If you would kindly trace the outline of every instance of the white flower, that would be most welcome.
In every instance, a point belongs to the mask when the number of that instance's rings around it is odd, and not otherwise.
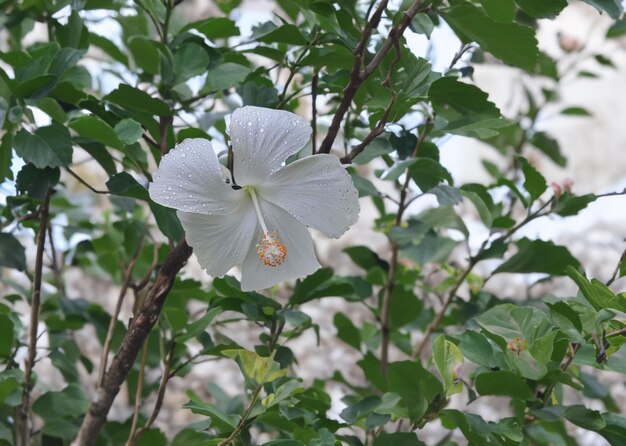
[[[319,230],[330,237],[338,238],[357,220],[359,211],[358,196],[350,177],[335,156],[326,154],[310,156],[285,165],[285,160],[304,146],[311,134],[311,128],[305,120],[289,112],[255,107],[242,107],[232,114],[229,132],[233,149],[233,176],[236,186],[228,183],[210,143],[203,139],[186,139],[164,156],[149,188],[150,196],[155,202],[175,209],[185,231],[187,241],[194,251],[201,265],[211,276],[221,277],[235,266],[241,266],[242,276],[241,286],[244,291],[264,289],[283,281],[308,275],[319,268],[311,237],[305,225]]]

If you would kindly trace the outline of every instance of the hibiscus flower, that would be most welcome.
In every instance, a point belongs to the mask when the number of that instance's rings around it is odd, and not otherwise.
[[[309,156],[285,165],[286,159],[300,150],[310,138],[311,128],[306,120],[289,112],[249,106],[238,109],[232,114],[229,131],[233,152],[233,172],[229,172],[221,166],[209,141],[202,139],[186,139],[164,156],[149,188],[149,193],[154,202],[176,209],[188,241],[202,267],[213,277],[220,277],[236,266],[241,267],[241,286],[244,291],[264,289],[283,281],[309,275],[320,267],[307,226],[317,229],[329,237],[338,238],[358,219],[359,210],[358,195],[349,175],[335,156],[327,154]]]

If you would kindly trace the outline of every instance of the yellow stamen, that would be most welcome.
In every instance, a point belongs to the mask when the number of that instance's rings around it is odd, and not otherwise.
[[[286,247],[280,240],[278,231],[274,231],[270,232],[267,227],[263,218],[255,191],[253,187],[246,187],[246,190],[249,192],[252,199],[259,223],[260,224],[264,234],[260,242],[256,246],[257,252],[260,258],[266,266],[275,267],[284,263],[287,253]]]

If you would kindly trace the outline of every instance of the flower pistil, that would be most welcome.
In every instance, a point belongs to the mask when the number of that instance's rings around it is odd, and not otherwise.
[[[250,186],[245,186],[244,189],[246,189],[250,195],[252,199],[259,223],[263,231],[263,236],[261,240],[256,246],[256,250],[260,258],[266,266],[275,267],[281,265],[285,260],[287,253],[286,247],[280,240],[278,231],[269,231],[262,215],[254,187]]]

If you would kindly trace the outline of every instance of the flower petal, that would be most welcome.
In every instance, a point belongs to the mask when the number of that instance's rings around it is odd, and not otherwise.
[[[153,201],[165,206],[187,212],[209,215],[231,213],[247,194],[240,190],[233,190],[231,186],[226,183],[219,162],[210,142],[204,139],[186,139],[180,143],[162,158],[160,165],[149,186],[149,194]]]
[[[213,277],[220,277],[227,273],[232,267],[241,264],[249,248],[254,234],[257,221],[253,206],[249,197],[247,201],[243,201],[232,213],[224,215],[203,215],[178,211],[177,214],[183,226],[188,244],[193,248],[201,266]]]
[[[281,208],[259,197],[259,204],[265,221],[270,232],[277,231],[281,242],[286,246],[286,255],[284,263],[274,267],[265,265],[256,252],[256,245],[261,239],[264,234],[258,225],[254,237],[242,266],[242,277],[241,286],[243,291],[259,290],[270,287],[280,282],[308,275],[317,270],[321,266],[317,260],[311,236],[308,230]]]
[[[301,149],[310,138],[311,128],[308,122],[299,116],[289,112],[258,107],[248,106],[233,111],[230,123],[229,132],[233,148],[233,158],[234,178],[238,185],[260,185],[264,179],[279,169],[287,158]]]
[[[259,195],[265,199],[281,207],[303,224],[319,230],[329,237],[338,238],[353,224],[357,221],[360,209],[357,192],[350,177],[335,155],[319,154],[298,160],[284,167],[269,177],[263,185],[257,188]]]

